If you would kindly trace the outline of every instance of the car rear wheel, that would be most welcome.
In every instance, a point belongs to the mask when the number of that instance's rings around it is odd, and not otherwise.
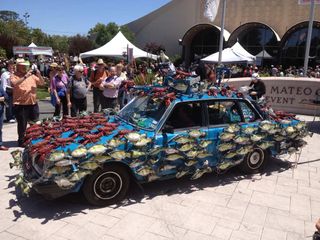
[[[253,151],[252,151],[246,155],[243,162],[239,166],[242,172],[249,174],[254,173],[261,171],[264,167],[266,163],[268,154],[267,152],[259,148],[254,148]]]
[[[85,197],[89,203],[98,206],[106,206],[119,203],[124,199],[128,191],[130,181],[130,177],[128,171],[124,167],[116,165],[110,165],[96,171],[86,179],[83,188],[83,192]]]

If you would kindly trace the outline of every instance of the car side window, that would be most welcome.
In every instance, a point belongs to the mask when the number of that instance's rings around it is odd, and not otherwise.
[[[241,122],[241,117],[237,104],[233,101],[211,101],[207,103],[208,110],[209,124],[210,125],[215,125],[233,123],[237,123]]]
[[[175,106],[167,120],[165,124],[165,126],[169,126],[173,128],[174,129],[180,129],[197,127],[201,127],[203,120],[202,122],[201,104],[199,103],[180,103]]]
[[[259,117],[255,111],[249,106],[247,102],[241,101],[239,102],[242,112],[245,122],[252,122],[257,121],[255,120],[259,119]]]

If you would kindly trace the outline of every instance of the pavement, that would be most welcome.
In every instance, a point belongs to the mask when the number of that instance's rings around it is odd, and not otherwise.
[[[59,199],[49,201],[34,193],[27,197],[21,195],[15,188],[13,182],[18,171],[13,169],[9,169],[10,152],[0,152],[0,230],[0,240],[22,239],[79,240],[84,239],[114,240],[119,239],[138,240],[166,240],[170,239],[197,240],[221,239],[236,240],[289,240],[312,239],[312,235],[315,230],[315,222],[320,216],[320,153],[319,149],[320,135],[320,121],[312,124],[311,129],[314,135],[307,138],[308,145],[303,149],[300,160],[296,168],[289,163],[295,160],[294,156],[285,160],[276,159],[269,162],[266,168],[261,174],[243,175],[236,168],[222,175],[208,174],[193,182],[187,178],[177,180],[171,180],[147,184],[142,187],[132,185],[128,198],[122,204],[101,208],[96,208],[88,205],[81,194],[72,194]],[[14,146],[16,138],[16,124],[6,124],[3,130],[4,140],[7,145]],[[311,122],[312,117],[301,116],[301,118]]]

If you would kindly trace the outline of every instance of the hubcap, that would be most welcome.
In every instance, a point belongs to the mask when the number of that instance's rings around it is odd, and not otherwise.
[[[258,148],[255,148],[249,155],[248,162],[248,166],[252,169],[257,169],[263,164],[264,160],[264,151]]]
[[[250,157],[250,163],[253,165],[255,165],[259,162],[260,158],[260,154],[257,152],[253,152]]]
[[[118,173],[110,171],[111,172],[105,172],[98,176],[94,182],[93,189],[96,196],[100,199],[104,200],[108,200],[113,198],[117,196],[121,190],[123,185],[121,177]]]

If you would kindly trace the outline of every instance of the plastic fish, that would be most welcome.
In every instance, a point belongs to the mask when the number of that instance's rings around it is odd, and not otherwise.
[[[265,136],[263,135],[252,135],[250,139],[254,142],[257,142],[262,140]]]
[[[303,147],[307,145],[307,142],[301,139],[297,141],[296,144],[297,147]]]
[[[174,140],[174,141],[180,144],[183,144],[188,143],[193,141],[193,140],[187,137],[179,137]]]
[[[157,147],[153,149],[152,149],[149,154],[150,156],[154,156],[158,154],[162,151],[163,151],[163,148]]]
[[[107,149],[106,147],[100,144],[96,145],[95,145],[89,148],[88,152],[91,154],[96,155],[100,155],[104,153]]]
[[[11,154],[15,162],[22,162],[22,151],[20,150],[15,150],[11,152]]]
[[[195,151],[190,151],[186,153],[186,156],[189,158],[194,158],[201,152]]]
[[[152,174],[148,175],[147,179],[148,177],[148,182],[151,182],[159,179],[160,177],[158,175],[154,174]]]
[[[276,135],[273,139],[278,142],[280,142],[284,140],[285,138],[285,137],[280,135]]]
[[[160,171],[164,171],[171,170],[176,168],[176,166],[170,165],[164,165],[159,168]]]
[[[137,169],[137,174],[145,177],[146,176],[150,175],[151,174],[155,174],[154,170],[150,167],[149,166],[145,166],[143,167],[138,170]]]
[[[267,132],[274,128],[274,125],[270,124],[261,124],[260,126],[261,130],[265,131],[266,132]]]
[[[289,120],[284,119],[280,121],[280,123],[286,125],[291,123],[291,121]]]
[[[236,143],[240,144],[244,144],[248,143],[249,139],[248,137],[239,136],[235,138],[234,141]]]
[[[217,149],[221,152],[227,151],[232,149],[233,147],[234,149],[234,144],[230,143],[225,143],[218,145]]]
[[[78,161],[66,160],[63,160],[55,162],[55,166],[63,167],[64,166],[69,166],[77,162]]]
[[[295,128],[298,130],[302,130],[300,129],[306,128],[306,122],[299,122],[296,126],[295,124]]]
[[[165,160],[170,161],[174,161],[180,159],[181,159],[184,157],[178,154],[170,154],[172,155],[168,155]]]
[[[188,174],[189,172],[189,170],[181,170],[183,171],[179,171],[176,175],[177,180],[178,179]]]
[[[165,153],[169,155],[172,154],[178,153],[180,152],[176,149],[172,148],[167,148],[166,150],[165,148]]]
[[[129,153],[127,153],[127,157],[132,158],[138,158],[142,156],[144,156],[147,154],[144,152],[134,150]]]
[[[191,180],[195,180],[201,177],[206,173],[208,173],[212,172],[212,169],[210,167],[206,167],[202,169],[197,169],[195,173],[192,175]]]
[[[212,157],[213,155],[208,153],[202,152],[198,154],[197,157],[197,158],[202,159],[203,158]]]
[[[235,133],[239,131],[240,129],[240,127],[238,125],[232,124],[230,125],[229,125],[227,129],[225,131],[229,133]]]
[[[243,129],[243,133],[250,135],[251,134],[257,130],[257,128],[255,127],[247,127]]]
[[[98,163],[102,163],[112,159],[111,156],[103,155],[99,155],[101,156],[95,156],[92,160],[97,162]]]
[[[79,165],[79,168],[87,170],[94,170],[98,168],[99,167],[101,166],[97,163],[92,161],[86,161],[88,162],[84,162]]]
[[[73,187],[76,184],[70,181],[66,178],[62,177],[63,178],[56,178],[54,181],[60,188],[65,189],[69,189]]]
[[[273,144],[275,143],[268,141],[270,142],[264,142],[258,145],[258,147],[259,147],[264,150],[265,150],[275,145]]]
[[[121,145],[125,143],[124,142],[118,139],[111,139],[108,143],[107,145],[113,148],[116,148]]]
[[[70,166],[66,166],[60,167],[56,166],[54,167],[49,169],[45,171],[44,176],[45,177],[49,178],[53,175],[59,175],[71,170]]]
[[[80,148],[79,148],[75,150],[71,153],[71,156],[75,158],[80,158],[86,156],[87,152],[87,149],[82,147]]]
[[[177,150],[184,152],[186,152],[192,149],[193,147],[194,149],[194,145],[192,144],[186,144],[184,145],[180,148]]]
[[[286,128],[285,131],[289,134],[291,134],[295,132],[296,131],[294,127],[290,126]]]
[[[231,161],[224,161],[226,162],[221,162],[223,163],[219,164],[218,169],[221,170],[225,170],[234,165],[232,163]]]
[[[249,153],[252,149],[252,147],[250,146],[245,146],[241,148],[236,151],[238,155],[245,155]]]
[[[56,151],[52,153],[51,153],[49,157],[49,161],[55,162],[58,161],[63,160],[66,156],[66,154],[64,152],[60,151]]]
[[[228,141],[234,138],[235,136],[235,134],[226,132],[224,132],[220,134],[220,139],[223,141]]]
[[[212,142],[213,141],[209,141],[205,140],[203,141],[201,141],[199,145],[201,148],[205,148],[209,146]]]
[[[200,138],[198,137],[203,136],[203,133],[201,131],[197,130],[193,130],[189,132],[189,136],[193,138]]]
[[[31,189],[29,185],[25,183],[22,183],[21,186],[21,190],[24,195],[28,195],[30,193]]]
[[[136,160],[134,161],[129,164],[131,168],[135,168],[140,166],[145,162],[138,160]]]
[[[15,186],[18,186],[24,182],[23,177],[22,175],[17,175],[16,178],[15,183],[14,181]]]
[[[291,147],[287,150],[289,154],[292,154],[297,152],[297,149],[295,147]]]
[[[234,152],[229,152],[224,156],[226,159],[230,159],[234,158],[237,154],[237,152],[233,151]]]
[[[90,172],[92,171],[85,170],[81,170],[83,171],[79,171],[75,172],[68,176],[68,180],[71,182],[77,182],[79,181],[86,176],[92,173]]]
[[[13,162],[12,164],[10,161],[9,166],[11,170],[13,167],[18,167],[22,164],[18,162]]]
[[[141,138],[141,139],[133,144],[137,147],[141,147],[145,146],[153,140],[149,138]]]
[[[123,151],[114,151],[109,154],[109,155],[116,160],[122,160],[126,158],[126,153]]]
[[[185,161],[185,165],[188,167],[190,167],[198,163],[198,161],[194,160],[190,160],[186,162]]]
[[[137,142],[141,139],[141,135],[139,133],[131,132],[133,133],[128,133],[125,137],[131,142]]]

